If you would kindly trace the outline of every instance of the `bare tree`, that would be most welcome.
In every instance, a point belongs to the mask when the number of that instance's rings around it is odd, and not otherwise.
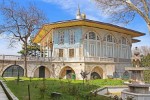
[[[148,56],[146,55],[150,54],[150,47],[148,46],[143,46],[139,47],[139,49],[141,53],[143,56]]]
[[[140,15],[144,20],[147,24],[149,32],[150,32],[150,0],[94,0],[98,6],[101,10],[102,11],[107,14],[110,14],[113,21],[116,22],[126,23],[126,24],[130,22],[135,18],[136,14]]]
[[[24,48],[23,48],[25,52],[24,57],[24,61],[25,75],[27,78],[27,46],[29,37],[37,32],[37,28],[38,30],[44,22],[45,24],[46,18],[42,11],[38,9],[35,5],[36,4],[31,4],[24,6],[20,5],[12,0],[10,0],[6,3],[0,4],[0,11],[3,16],[4,20],[4,21],[0,27],[1,32],[2,32],[7,35],[12,37],[10,37],[11,41],[10,44],[14,45],[16,42],[21,41],[23,44]]]

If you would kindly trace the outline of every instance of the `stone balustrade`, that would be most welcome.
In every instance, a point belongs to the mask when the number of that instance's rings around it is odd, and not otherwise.
[[[117,62],[117,60],[115,60],[116,58],[99,57],[75,57],[71,58],[67,57],[51,57],[53,58],[49,57],[27,57],[27,60],[30,61],[36,61],[51,62],[49,61],[56,62]],[[21,56],[17,55],[0,55],[0,60],[6,61],[4,60],[15,61],[22,61],[25,59]],[[125,62],[129,61],[128,62],[132,60],[129,59],[122,59],[118,61],[121,62]]]

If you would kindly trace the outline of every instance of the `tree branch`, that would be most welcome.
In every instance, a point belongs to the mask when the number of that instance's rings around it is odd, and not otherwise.
[[[149,9],[146,1],[145,0],[141,0],[143,3],[145,11],[147,16],[149,17]]]

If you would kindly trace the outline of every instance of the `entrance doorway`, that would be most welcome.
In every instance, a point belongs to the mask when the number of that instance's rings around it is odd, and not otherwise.
[[[71,77],[72,70],[66,70],[66,78],[68,79],[72,78]]]
[[[39,78],[45,78],[45,68],[46,67],[43,66],[39,67]]]

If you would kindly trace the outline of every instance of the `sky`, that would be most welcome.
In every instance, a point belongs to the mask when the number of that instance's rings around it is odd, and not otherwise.
[[[108,21],[108,16],[101,13],[100,9],[98,8],[92,0],[12,0],[18,2],[19,4],[23,6],[27,6],[29,3],[30,2],[34,2],[38,8],[42,10],[48,18],[49,22],[55,22],[59,21],[75,19],[78,5],[80,6],[80,9],[82,13],[86,14],[87,18],[87,19],[94,20],[107,23],[111,23],[109,19]],[[147,35],[136,38],[137,39],[141,40],[141,42],[135,43],[131,46],[133,47],[140,46],[150,46],[150,34],[148,31],[147,26],[143,19],[139,16],[136,16],[134,20],[130,23],[128,25],[124,26],[123,27],[138,31],[146,34]],[[11,48],[9,46],[9,40],[5,38],[7,37],[4,35],[0,35],[0,56],[1,54],[8,55],[18,55],[17,51],[21,50],[21,44],[16,44],[15,47]],[[1,14],[0,16],[0,20],[1,22],[3,18]],[[115,25],[119,25],[121,24],[117,24]],[[1,0],[0,2],[2,2]]]

